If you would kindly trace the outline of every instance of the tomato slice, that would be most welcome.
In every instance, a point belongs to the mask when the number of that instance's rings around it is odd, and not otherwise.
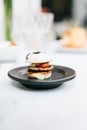
[[[49,66],[49,63],[42,63],[41,65],[40,63],[38,67],[40,68],[44,68]]]

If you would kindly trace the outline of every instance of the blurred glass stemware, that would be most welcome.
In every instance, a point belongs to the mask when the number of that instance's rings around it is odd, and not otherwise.
[[[30,16],[28,14],[22,17],[16,16],[16,19],[14,20],[13,33],[13,39],[16,41],[21,43],[25,46],[26,50],[30,50],[31,51],[35,50],[35,41],[36,41],[38,48],[38,49],[42,50],[47,48],[46,45],[48,45],[44,43],[47,43],[52,37],[52,32],[51,30],[53,26],[52,27],[53,23],[54,17],[53,13],[37,13],[35,14],[34,14]]]

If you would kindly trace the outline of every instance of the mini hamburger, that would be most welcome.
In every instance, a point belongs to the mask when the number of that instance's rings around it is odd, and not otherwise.
[[[43,80],[44,79],[50,78],[52,74],[53,67],[50,63],[51,60],[50,59],[46,53],[44,52],[32,52],[34,53],[30,53],[26,56],[26,60],[30,65],[28,67],[27,74],[30,78],[34,78]]]

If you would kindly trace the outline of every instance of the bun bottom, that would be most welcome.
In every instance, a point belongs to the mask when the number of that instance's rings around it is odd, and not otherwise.
[[[42,80],[47,79],[51,77],[52,73],[51,71],[47,72],[44,72],[32,73],[27,72],[27,74],[30,78],[34,78]]]

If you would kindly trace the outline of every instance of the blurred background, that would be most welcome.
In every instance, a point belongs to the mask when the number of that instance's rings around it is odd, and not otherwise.
[[[30,40],[31,36],[30,33],[33,29],[35,33],[35,28],[33,27],[34,23],[33,23],[32,19],[37,20],[37,26],[40,25],[40,21],[41,23],[43,23],[42,21],[38,20],[34,16],[41,12],[46,13],[52,13],[54,16],[53,21],[49,24],[52,24],[52,28],[51,26],[50,31],[51,32],[49,38],[50,36],[51,40],[61,38],[59,37],[62,32],[68,28],[76,26],[85,28],[86,30],[87,26],[87,0],[33,0],[0,0],[0,41],[7,40],[7,41],[12,40],[21,41],[25,40],[29,38]],[[46,23],[43,25],[44,30],[45,28]],[[48,20],[44,22],[46,22],[47,22],[49,25]],[[27,37],[25,36],[28,35]],[[40,30],[40,27],[39,28]]]

